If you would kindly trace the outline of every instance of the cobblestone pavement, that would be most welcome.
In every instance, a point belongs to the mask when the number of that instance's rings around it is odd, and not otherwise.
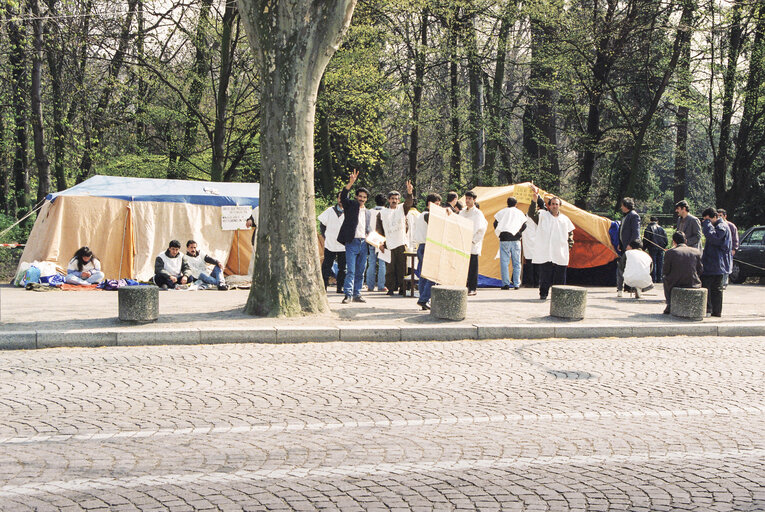
[[[434,510],[742,510],[765,510],[765,338],[674,338],[416,343],[328,343],[324,344],[183,346],[39,350],[0,353],[0,510]]]

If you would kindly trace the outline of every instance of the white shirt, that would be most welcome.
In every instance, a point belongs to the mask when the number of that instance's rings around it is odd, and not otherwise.
[[[415,209],[416,208],[411,208],[406,216],[407,229],[407,233],[406,238],[407,240],[406,245],[413,251],[417,251],[418,243],[414,241],[414,230],[417,218],[420,216],[420,212]]]
[[[366,220],[367,222],[366,213],[366,208],[363,206],[361,206],[359,212],[358,220],[354,236],[354,238],[358,238],[365,239],[367,234],[366,229]]]
[[[194,279],[198,279],[200,274],[204,273],[208,273],[208,267],[205,261],[205,254],[198,251],[197,256],[190,256],[188,253],[184,255],[191,271],[191,275]]]
[[[379,212],[385,234],[386,242],[386,247],[391,250],[395,249],[402,246],[406,243],[406,220],[403,206],[399,205],[395,209],[385,208]]]
[[[476,255],[481,255],[482,247],[483,238],[487,229],[488,223],[482,211],[475,207],[469,208],[465,207],[459,214],[473,222],[473,235],[471,249],[471,254]]]
[[[533,263],[539,264],[544,263],[551,262],[557,265],[567,266],[569,261],[568,233],[576,228],[571,221],[565,214],[561,213],[556,217],[546,210],[541,210],[539,213],[539,223],[536,231],[535,244],[535,252]]]
[[[652,283],[652,278],[650,273],[652,262],[651,256],[642,250],[632,249],[625,251],[626,262],[623,275],[624,277],[624,284],[628,286],[641,289],[649,287]]]
[[[506,207],[495,214],[495,220],[497,221],[497,225],[495,229],[495,234],[499,237],[502,232],[506,232],[512,235],[516,235],[526,221],[526,215],[521,210],[516,207]]]
[[[428,212],[424,212],[417,217],[414,221],[414,226],[412,232],[412,243],[415,244],[415,248],[422,244],[426,243],[428,224],[425,219],[425,217]]]
[[[94,271],[100,271],[101,269],[100,261],[92,256],[89,261],[83,265],[82,272],[87,271],[92,273]],[[68,264],[67,270],[80,271],[78,267],[78,262],[77,258],[72,258]]]
[[[526,219],[526,228],[522,234],[522,247],[524,259],[533,260],[535,259],[536,249],[535,251],[536,246],[535,241],[537,228],[537,224],[532,218],[527,216]]]
[[[319,222],[326,227],[325,232],[325,248],[330,251],[335,252],[343,252],[346,248],[336,240],[344,219],[344,213],[339,216],[337,214],[334,207],[330,207],[320,214],[318,218]]]

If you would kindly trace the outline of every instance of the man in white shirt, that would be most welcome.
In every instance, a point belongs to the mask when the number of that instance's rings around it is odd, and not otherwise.
[[[326,291],[334,262],[337,261],[338,269],[336,277],[336,293],[343,293],[343,288],[346,271],[345,247],[337,241],[337,237],[344,218],[344,212],[340,198],[340,194],[337,195],[337,204],[328,208],[319,215],[320,231],[324,239],[324,255],[322,265],[322,276]]]
[[[223,263],[198,250],[198,245],[196,241],[192,240],[187,240],[187,251],[185,258],[191,270],[191,276],[194,280],[198,280],[203,283],[215,286],[220,290],[228,290],[228,286],[225,282],[225,278],[222,272],[224,267]],[[207,264],[212,264],[213,268],[212,272],[208,272]]]
[[[529,212],[529,216],[538,218],[535,243],[533,264],[540,264],[540,283],[539,287],[540,299],[546,301],[551,285],[556,284],[565,284],[570,249],[573,245],[573,233],[575,226],[567,216],[560,212],[561,199],[554,196],[548,199],[547,206],[538,193],[539,188],[532,184],[533,198]],[[539,211],[534,212],[535,204]]]
[[[405,296],[404,279],[406,275],[406,235],[407,229],[406,216],[413,203],[413,186],[409,180],[406,184],[407,191],[404,206],[399,205],[400,195],[396,190],[388,193],[388,207],[380,211],[376,226],[376,231],[387,238],[383,246],[385,251],[390,251],[390,263],[386,264],[386,272],[385,285],[388,290],[387,295],[394,295],[397,290],[400,296]]]
[[[481,253],[483,238],[487,229],[488,223],[484,215],[476,205],[476,201],[477,195],[472,191],[465,192],[465,208],[461,210],[459,214],[473,222],[473,235],[471,247],[471,252],[467,282],[468,295],[473,296],[477,294],[478,274],[478,258]]]
[[[521,236],[526,227],[526,215],[516,207],[517,202],[516,197],[507,197],[507,207],[496,213],[494,223],[495,232],[500,242],[500,261],[503,290],[520,289],[521,263]],[[508,265],[512,261],[513,270],[511,283]]]
[[[627,287],[633,288],[635,292],[635,297],[640,299],[642,291],[653,287],[653,280],[651,274],[653,263],[652,257],[647,253],[642,250],[642,243],[639,238],[629,242],[626,252],[620,257],[618,264],[622,270],[623,276],[623,284]]]
[[[378,291],[388,291],[385,287],[386,263],[383,259],[379,258],[377,253],[378,249],[374,246],[368,244],[367,251],[367,257],[366,282],[368,291],[374,291],[376,285]],[[380,213],[384,208],[387,202],[386,197],[382,194],[375,195],[375,207],[371,209],[367,209],[367,233],[376,230],[377,221]]]
[[[441,195],[433,193],[428,195],[426,199],[426,210],[415,219],[412,237],[413,243],[417,244],[417,254],[418,262],[417,269],[419,298],[417,304],[424,310],[430,310],[429,304],[433,282],[425,278],[421,275],[424,252],[426,245],[430,209],[432,205],[440,206],[441,202]]]

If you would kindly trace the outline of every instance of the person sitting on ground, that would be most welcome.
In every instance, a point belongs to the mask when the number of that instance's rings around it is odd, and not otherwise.
[[[622,273],[624,286],[634,289],[635,297],[639,299],[641,296],[641,292],[653,287],[652,270],[653,261],[650,255],[642,250],[642,244],[639,238],[628,243],[625,253],[619,259],[618,263]]]
[[[682,231],[677,231],[672,235],[673,247],[665,253],[663,272],[663,281],[665,297],[667,305],[663,313],[670,314],[671,308],[671,292],[674,287],[693,288],[701,288],[700,276],[703,270],[701,250],[686,245],[686,236]]]
[[[100,261],[93,254],[89,247],[83,246],[76,251],[67,268],[67,275],[65,281],[67,284],[82,285],[86,286],[96,284],[103,280],[105,276],[101,269]]]
[[[206,284],[214,285],[220,290],[228,290],[228,286],[225,282],[225,278],[222,272],[224,267],[222,263],[206,254],[199,251],[197,242],[193,240],[189,240],[186,245],[187,251],[185,258],[191,270],[191,276],[195,281],[198,280]],[[207,263],[214,265],[212,272],[208,273]]]
[[[177,285],[184,285],[190,283],[193,279],[191,276],[191,270],[187,261],[180,253],[180,242],[176,240],[172,240],[169,244],[168,249],[157,256],[155,260],[155,268],[154,283],[165,291],[169,288],[175,289]]]

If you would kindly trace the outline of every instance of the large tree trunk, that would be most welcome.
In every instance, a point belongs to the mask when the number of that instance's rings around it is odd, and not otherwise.
[[[57,24],[49,24],[47,28],[46,55],[50,78],[53,124],[53,172],[55,179],[57,191],[65,190],[67,186],[64,163],[65,153],[65,138],[64,109],[65,101],[62,90],[62,81],[63,53],[61,49],[60,33]],[[46,0],[50,17],[56,17],[58,13],[56,7],[57,0]]]
[[[420,113],[421,110],[425,71],[429,13],[427,7],[421,12],[420,25],[420,30],[418,44],[415,46],[413,58],[415,62],[415,75],[413,87],[412,114],[409,154],[409,164],[408,179],[416,186],[418,167],[419,145]]]
[[[477,185],[484,185],[481,172],[485,162],[485,154],[483,118],[483,83],[479,60],[475,19],[475,12],[465,18],[462,29],[467,59],[469,94],[470,98],[469,115],[469,133],[472,168],[472,174]]]
[[[461,157],[461,143],[459,110],[458,91],[458,71],[457,24],[458,11],[456,8],[449,29],[449,44],[450,60],[449,64],[450,84],[449,92],[450,100],[451,138],[451,149],[449,182],[451,188],[458,188],[462,187]]]
[[[43,31],[42,20],[40,16],[39,0],[29,0],[30,6],[33,17],[33,43],[34,51],[32,59],[31,95],[31,105],[33,134],[35,157],[38,173],[37,203],[43,201],[50,191],[50,164],[45,148],[44,128],[42,106],[42,87]]]
[[[10,45],[9,61],[12,78],[12,101],[14,112],[14,151],[13,172],[15,193],[14,197],[15,201],[10,210],[19,217],[28,212],[30,205],[30,186],[27,166],[28,162],[27,147],[28,143],[27,128],[27,105],[25,99],[28,90],[26,68],[26,29],[15,19],[20,15],[13,6],[8,2],[6,12],[8,37]]]
[[[350,23],[356,0],[239,0],[239,10],[252,46],[257,55],[260,67],[262,88],[261,105],[261,176],[260,221],[252,287],[245,309],[249,315],[290,316],[321,313],[329,310],[320,270],[315,217],[314,188],[314,133],[315,107],[319,83],[324,70]]]
[[[689,114],[690,86],[692,78],[691,73],[691,30],[682,33],[681,40],[681,54],[678,69],[678,77],[680,101],[677,109],[676,120],[677,127],[674,168],[673,201],[677,203],[685,198],[687,167],[687,149]]]
[[[211,181],[222,181],[224,172],[226,124],[228,101],[228,89],[232,71],[233,56],[236,38],[232,38],[233,27],[237,12],[234,2],[228,2],[224,11],[222,27],[220,58],[220,67],[216,103],[216,115],[213,135],[212,158]]]

